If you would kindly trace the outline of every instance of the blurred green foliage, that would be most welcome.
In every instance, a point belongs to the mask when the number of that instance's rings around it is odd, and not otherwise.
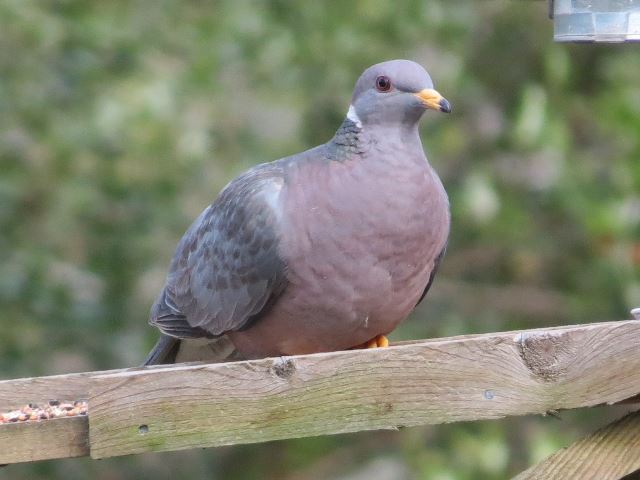
[[[424,64],[455,110],[451,116],[429,114],[423,122],[424,146],[450,192],[454,226],[448,254],[432,293],[394,338],[412,338],[626,318],[629,308],[640,305],[640,55],[635,45],[554,45],[545,2],[510,1],[456,2],[416,0],[389,2],[369,0],[312,2],[260,1],[114,1],[106,2],[7,0],[0,2],[0,374],[5,378],[138,365],[157,335],[146,323],[147,311],[162,282],[172,250],[188,224],[232,177],[252,165],[306,149],[330,138],[346,112],[353,83],[366,66],[386,59],[407,57]],[[68,460],[9,467],[0,473],[14,479],[122,479],[183,477],[245,479],[503,479],[605,421],[609,413],[590,411],[563,414],[564,421],[530,418],[359,434],[107,460]]]

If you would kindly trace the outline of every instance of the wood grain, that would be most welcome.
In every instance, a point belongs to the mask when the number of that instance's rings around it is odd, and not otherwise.
[[[503,417],[509,415],[542,414],[548,411],[617,402],[640,393],[640,321],[623,321],[552,329],[502,333],[434,340],[382,349],[351,351],[210,365],[177,366],[102,375],[93,378],[90,396],[90,440],[92,457],[98,458],[150,451],[163,451],[378,429],[393,429],[406,426]]]
[[[69,417],[38,421],[4,424],[0,425],[0,464],[5,464],[59,458],[80,457],[89,455],[88,432],[88,420],[86,416],[80,417]]]
[[[50,399],[63,400],[88,400],[88,389],[89,381],[97,372],[82,373],[17,379],[0,381],[0,413],[19,408],[28,403],[45,403]]]
[[[640,354],[637,347],[640,336],[640,321],[623,321],[567,327],[466,336],[402,343],[390,349],[343,352],[212,365],[161,366],[0,381],[0,409],[9,410],[30,402],[41,402],[51,399],[90,399],[91,438],[94,458],[156,450],[169,450],[353,431],[516,415],[616,402],[640,393]],[[43,421],[0,425],[0,463],[80,456],[89,454],[87,417],[77,417]]]
[[[66,400],[86,400],[89,396],[89,387],[91,378],[98,375],[107,374],[123,373],[135,371],[146,371],[166,367],[160,366],[152,366],[148,367],[134,367],[104,371],[85,372],[48,376],[12,379],[0,381],[0,412],[16,409],[28,403],[43,403],[51,399]],[[412,345],[426,343],[433,341],[461,340],[468,339],[472,340],[497,335],[491,332],[486,334],[474,334],[431,340],[415,340],[399,342],[392,345]],[[552,332],[567,327],[550,327],[552,328],[528,330],[528,332]],[[498,335],[516,335],[518,331],[498,333]],[[593,326],[608,325],[608,322],[589,324]],[[141,361],[144,356],[141,354]]]
[[[592,480],[617,480],[640,469],[640,412],[634,412],[561,450],[515,477],[514,480],[546,480],[569,479]]]
[[[29,403],[45,403],[51,399],[68,401],[81,400],[87,400],[89,396],[89,386],[92,377],[103,374],[139,371],[142,367],[130,368],[102,371],[74,373],[49,376],[21,378],[0,381],[0,412],[17,409]],[[160,366],[143,367],[147,369],[161,368]]]

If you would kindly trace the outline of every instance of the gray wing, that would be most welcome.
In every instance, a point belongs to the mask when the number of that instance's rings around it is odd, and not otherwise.
[[[250,170],[230,183],[219,196],[196,220],[182,238],[172,260],[165,286],[151,310],[150,322],[167,335],[180,338],[215,337],[230,331],[246,328],[270,307],[286,286],[286,267],[278,252],[279,234],[279,195],[284,182],[281,168],[276,164],[264,164]]]

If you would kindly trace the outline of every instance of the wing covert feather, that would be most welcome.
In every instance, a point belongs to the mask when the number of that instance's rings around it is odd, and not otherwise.
[[[273,303],[286,286],[286,267],[279,253],[279,209],[280,193],[284,183],[283,172],[276,164],[264,164],[250,170],[230,183],[212,204],[204,210],[187,231],[179,243],[171,263],[165,286],[152,309],[150,322],[166,334],[182,338],[222,335],[226,332],[245,328]]]

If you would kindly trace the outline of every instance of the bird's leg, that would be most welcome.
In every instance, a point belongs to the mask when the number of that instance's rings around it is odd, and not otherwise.
[[[384,348],[389,346],[389,341],[385,335],[378,335],[372,339],[362,344],[356,346],[351,349],[359,349],[380,348]]]

